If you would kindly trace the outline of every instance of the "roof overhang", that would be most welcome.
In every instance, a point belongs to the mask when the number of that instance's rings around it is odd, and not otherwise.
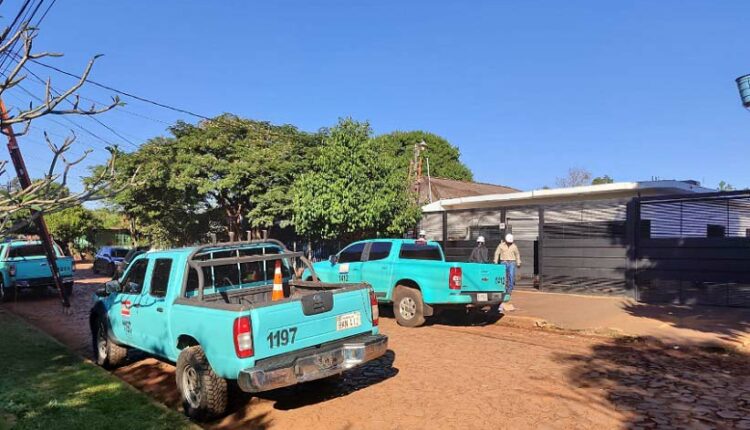
[[[595,200],[673,194],[685,194],[714,192],[715,190],[703,187],[686,182],[671,181],[621,182],[615,183],[564,188],[544,189],[521,192],[464,197],[437,201],[422,207],[423,212],[435,212],[458,209],[490,208],[495,207],[529,205],[529,204],[560,203],[579,200]]]

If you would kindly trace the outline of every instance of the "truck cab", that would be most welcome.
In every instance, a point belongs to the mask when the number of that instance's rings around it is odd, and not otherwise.
[[[511,298],[506,292],[505,268],[501,265],[455,262],[446,262],[439,242],[407,239],[372,239],[352,243],[326,261],[318,262],[313,265],[316,273],[324,282],[365,282],[372,286],[379,302],[393,305],[395,315],[398,323],[405,326],[414,327],[424,324],[426,319],[445,309],[461,309],[470,308],[485,311],[489,320],[499,318],[499,305]],[[306,272],[303,277],[311,276]]]

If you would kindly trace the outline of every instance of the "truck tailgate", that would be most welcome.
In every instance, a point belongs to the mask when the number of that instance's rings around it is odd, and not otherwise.
[[[505,291],[505,268],[501,265],[469,263],[460,264],[462,271],[462,290],[467,291],[485,291],[492,292]]]
[[[32,258],[24,258],[14,259],[10,260],[16,265],[16,279],[28,279],[47,278],[52,276],[51,270],[45,257],[34,257]],[[67,277],[72,276],[72,259],[68,257],[69,258],[58,258],[57,261],[58,268],[61,276]]]
[[[343,285],[341,289],[310,293],[301,299],[273,303],[253,309],[252,314],[254,345],[256,356],[266,357],[281,354],[372,331],[371,308],[369,300],[369,289],[365,287],[355,287]]]

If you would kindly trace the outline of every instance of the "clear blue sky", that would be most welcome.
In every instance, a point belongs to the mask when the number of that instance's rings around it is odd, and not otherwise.
[[[525,1],[507,2],[369,1],[267,2],[143,1],[95,2],[59,0],[43,23],[37,48],[64,52],[66,57],[49,61],[63,68],[80,71],[89,56],[103,52],[92,79],[211,116],[223,112],[280,123],[290,123],[309,131],[334,124],[342,115],[370,121],[376,132],[422,129],[442,135],[460,148],[463,159],[478,180],[529,189],[550,185],[570,167],[581,166],[598,175],[608,174],[618,180],[694,178],[714,187],[721,179],[742,187],[750,186],[750,114],[741,107],[733,79],[750,71],[747,35],[750,1]],[[100,119],[136,143],[165,132],[165,124],[133,114],[168,122],[188,117],[128,100],[127,112],[108,113]],[[33,168],[38,170],[47,156],[36,130],[24,143]],[[75,120],[110,142],[121,140],[88,119]],[[81,145],[101,149],[102,143],[79,130]],[[15,12],[18,2],[9,0],[2,4],[3,20]],[[108,93],[88,87],[83,94],[98,100],[107,98]],[[41,120],[38,125],[61,135],[65,127]],[[60,88],[68,81],[52,74]],[[26,87],[38,91],[42,88],[30,81]],[[50,73],[38,67],[33,70],[46,76]],[[100,149],[92,160],[105,158]],[[11,104],[25,95],[17,93]]]

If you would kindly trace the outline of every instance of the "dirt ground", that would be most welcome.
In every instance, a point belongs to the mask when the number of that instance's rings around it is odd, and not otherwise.
[[[350,372],[337,383],[312,383],[265,393],[256,397],[234,395],[229,416],[205,426],[217,429],[259,428],[289,428],[303,424],[306,429],[326,429],[475,428],[479,429],[518,428],[608,429],[613,428],[750,428],[750,357],[739,353],[662,345],[657,342],[585,336],[547,330],[513,327],[502,321],[490,326],[469,326],[443,321],[418,329],[401,328],[391,318],[381,318],[381,331],[390,337],[389,352],[382,359]],[[73,316],[64,316],[54,292],[23,295],[2,306],[22,316],[83,355],[91,357],[91,343],[87,320],[93,292],[105,279],[79,269]],[[174,366],[154,359],[135,356],[114,374],[172,408],[179,409],[180,399],[174,383]]]

